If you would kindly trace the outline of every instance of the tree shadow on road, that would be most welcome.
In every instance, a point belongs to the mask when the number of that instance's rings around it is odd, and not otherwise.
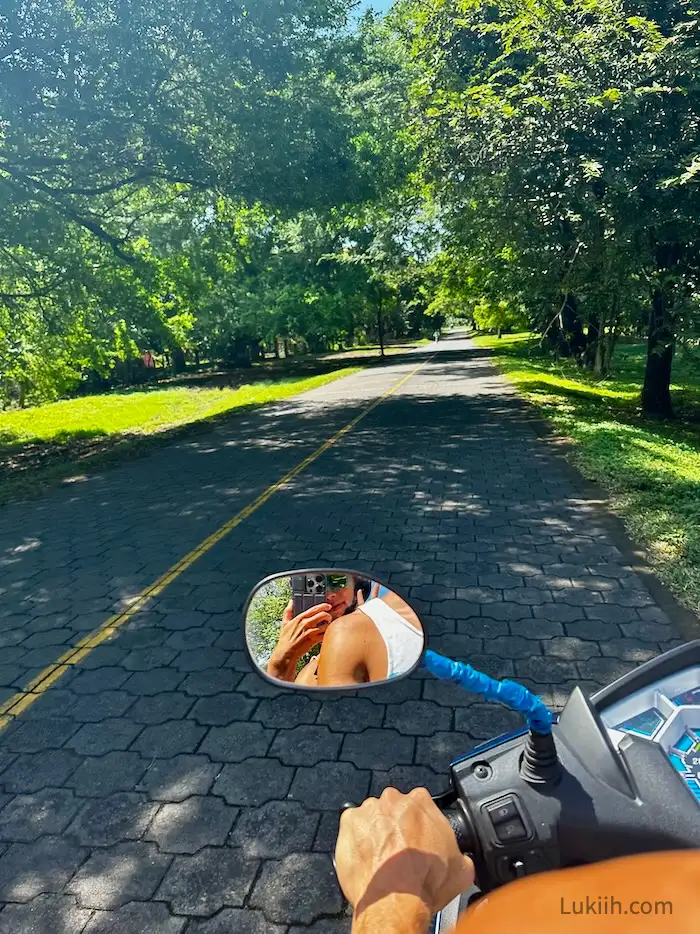
[[[601,655],[602,643],[621,654],[622,630],[600,608],[643,625],[636,611],[609,607],[591,569],[619,570],[627,593],[645,594],[595,518],[595,502],[578,491],[534,430],[527,409],[504,383],[489,384],[488,395],[471,395],[474,381],[457,390],[454,370],[438,355],[397,391],[367,413],[368,400],[297,398],[253,412],[54,493],[37,503],[5,508],[0,541],[0,638],[16,652],[4,686],[11,691],[109,616],[282,478],[274,493],[191,564],[112,637],[81,659],[0,738],[0,803],[11,804],[18,787],[5,777],[18,759],[35,784],[0,848],[28,835],[48,811],[38,776],[61,789],[66,826],[52,835],[68,844],[62,876],[56,858],[19,849],[0,853],[0,892],[11,902],[8,918],[19,932],[29,910],[13,904],[23,892],[62,893],[60,902],[32,903],[38,934],[74,929],[75,889],[98,910],[130,901],[148,906],[161,883],[152,863],[176,859],[182,876],[156,896],[165,914],[164,890],[186,899],[188,880],[197,882],[211,914],[226,904],[265,905],[266,891],[288,900],[286,858],[329,874],[339,803],[394,785],[405,791],[419,783],[440,791],[449,762],[476,741],[513,725],[513,716],[419,673],[402,682],[343,698],[300,698],[256,679],[243,652],[240,614],[249,589],[268,573],[323,564],[358,568],[383,581],[415,605],[434,647],[499,677],[517,677],[558,707],[575,680],[592,689],[636,661]],[[243,893],[216,896],[216,858],[229,859],[240,858]],[[494,370],[462,355],[464,375],[492,380]],[[303,911],[340,918],[335,890],[324,908],[321,898]],[[71,846],[92,848],[92,860],[71,868]],[[599,632],[584,658],[576,628]],[[291,470],[332,438],[337,438],[295,475]],[[197,917],[202,907],[182,905],[177,915]],[[275,863],[264,875],[256,875],[258,859]],[[113,827],[117,842],[93,841]],[[366,411],[350,431],[337,433]],[[59,773],[58,751],[69,773]]]

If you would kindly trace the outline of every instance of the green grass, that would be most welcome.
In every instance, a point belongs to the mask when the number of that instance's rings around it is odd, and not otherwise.
[[[23,410],[0,411],[0,503],[27,496],[71,475],[110,462],[143,453],[189,430],[196,430],[239,411],[282,400],[360,371],[361,367],[347,367],[327,373],[301,378],[288,378],[260,381],[233,389],[190,388],[182,387],[108,393],[53,403]]]
[[[501,338],[477,336],[474,343],[491,351],[495,362],[526,398],[538,406],[561,434],[573,441],[573,461],[585,476],[601,483],[609,492],[613,508],[624,518],[632,538],[644,546],[653,567],[678,598],[700,614],[700,380],[700,366],[697,360],[680,352],[674,363],[673,402],[678,418],[673,422],[658,422],[643,418],[638,405],[643,378],[646,347],[640,343],[623,343],[617,348],[613,361],[614,373],[602,381],[568,361],[556,360],[539,352],[538,340],[525,333]]]

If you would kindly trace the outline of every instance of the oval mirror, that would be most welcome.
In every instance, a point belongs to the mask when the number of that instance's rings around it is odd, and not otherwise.
[[[322,569],[288,571],[265,578],[251,592],[244,611],[246,648],[256,671],[266,679],[287,687],[307,690],[322,689],[335,691],[373,686],[407,676],[419,665],[425,646],[425,635],[418,616],[405,600],[368,574],[352,570]]]

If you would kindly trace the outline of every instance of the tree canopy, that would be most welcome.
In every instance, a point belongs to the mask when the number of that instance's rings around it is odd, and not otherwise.
[[[645,334],[649,350],[642,404],[648,414],[671,416],[670,380],[677,345],[697,342],[700,316],[700,40],[696,0],[399,0],[385,19],[368,14],[353,26],[345,0],[258,0],[254,3],[190,0],[175,5],[156,0],[8,0],[0,16],[0,375],[5,402],[54,398],[116,375],[128,381],[143,353],[159,355],[177,371],[193,360],[238,365],[284,342],[312,352],[392,336],[427,334],[446,319],[461,319],[484,329],[534,328],[547,346],[605,374],[620,336]]]

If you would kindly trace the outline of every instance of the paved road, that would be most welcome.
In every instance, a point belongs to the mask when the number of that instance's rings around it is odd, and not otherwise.
[[[115,639],[93,650],[0,736],[0,934],[301,934],[335,934],[349,927],[330,864],[339,804],[391,785],[441,787],[448,761],[476,741],[512,725],[509,713],[419,675],[388,688],[328,701],[276,692],[249,672],[240,644],[240,610],[251,584],[271,571],[318,562],[357,565],[387,580],[422,610],[434,647],[500,676],[516,676],[559,706],[576,680],[593,689],[671,645],[678,635],[595,518],[546,444],[538,440],[521,405],[484,358],[461,341],[446,341],[418,373],[169,586],[151,608],[133,617]],[[415,367],[417,357],[353,376],[291,401],[237,419],[212,433],[54,492],[38,503],[7,507],[0,516],[0,703],[113,612]]]

